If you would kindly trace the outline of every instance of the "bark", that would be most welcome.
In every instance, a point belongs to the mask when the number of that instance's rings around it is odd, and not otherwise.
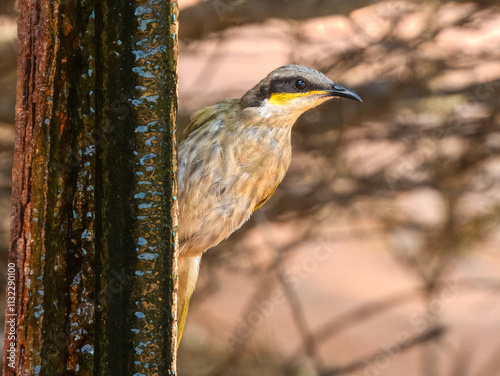
[[[175,304],[176,265],[174,256],[177,220],[175,182],[175,129],[177,106],[177,54],[176,3],[164,0],[111,1],[22,0],[19,24],[15,157],[14,161],[10,263],[15,264],[15,276],[7,287],[12,296],[8,303],[6,319],[7,334],[13,328],[14,338],[5,336],[4,375],[121,375],[144,374],[167,375],[175,373]]]

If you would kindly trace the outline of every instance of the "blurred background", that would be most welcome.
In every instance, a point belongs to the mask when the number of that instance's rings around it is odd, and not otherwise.
[[[179,89],[179,133],[187,125],[191,112],[228,97],[240,97],[277,66],[294,63],[321,70],[333,80],[356,91],[365,101],[333,100],[303,115],[293,129],[293,161],[287,176],[274,195],[239,231],[203,257],[200,279],[192,301],[178,363],[181,376],[313,375],[406,376],[500,376],[500,153],[500,7],[497,1],[231,0],[180,0]],[[0,265],[5,271],[8,237],[16,70],[16,12],[12,0],[0,3]],[[0,281],[3,287],[6,279],[2,271]],[[4,286],[0,300],[4,304]]]

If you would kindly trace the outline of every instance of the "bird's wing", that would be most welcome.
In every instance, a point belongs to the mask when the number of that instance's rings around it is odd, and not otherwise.
[[[198,111],[194,113],[192,117],[190,122],[184,131],[182,139],[184,139],[191,133],[205,124],[209,121],[214,119],[216,117],[216,113],[214,110],[213,106],[209,106]]]
[[[271,189],[257,205],[253,210],[252,212],[256,211],[258,209],[262,206],[263,206],[266,201],[273,195],[279,184],[278,182],[275,187]]]
[[[184,140],[187,136],[196,130],[207,124],[213,120],[218,117],[224,117],[227,112],[233,107],[235,103],[239,101],[238,99],[227,99],[217,103],[215,105],[206,107],[196,112],[191,116],[191,120],[190,122],[184,131],[180,142]]]

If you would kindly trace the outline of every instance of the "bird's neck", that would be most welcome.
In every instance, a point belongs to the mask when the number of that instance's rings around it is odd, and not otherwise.
[[[243,109],[242,114],[246,119],[245,123],[249,126],[257,126],[265,128],[285,128],[290,130],[302,112],[281,106],[276,106],[266,101],[261,106],[255,107],[250,107]]]
[[[236,132],[240,134],[241,140],[250,141],[266,144],[272,141],[272,144],[278,149],[282,151],[291,148],[291,130],[294,123],[295,119],[271,117],[263,117],[259,115],[253,114],[251,118],[241,123],[245,126]]]

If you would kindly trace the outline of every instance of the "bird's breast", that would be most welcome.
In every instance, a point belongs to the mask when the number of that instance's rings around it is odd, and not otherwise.
[[[179,147],[178,154],[179,168],[178,175],[179,197],[179,234],[181,242],[181,251],[199,253],[214,246],[227,237],[247,220],[255,208],[269,197],[285,175],[291,160],[290,129],[282,128],[270,128],[249,127],[228,133],[221,136],[219,132],[207,132],[201,137],[188,138]]]

